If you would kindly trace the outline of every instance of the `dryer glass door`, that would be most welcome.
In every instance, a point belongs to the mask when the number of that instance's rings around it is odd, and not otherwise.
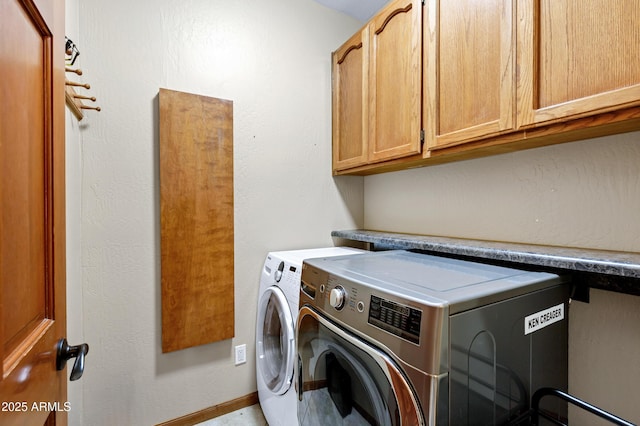
[[[298,414],[301,424],[318,425],[330,424],[335,425],[424,425],[424,418],[414,391],[403,373],[395,362],[382,351],[340,327],[311,308],[304,307],[299,311],[297,344],[298,358]]]
[[[279,395],[285,393],[291,386],[294,370],[295,336],[292,317],[287,300],[283,292],[276,286],[270,286],[261,297],[258,307],[258,318],[263,320],[257,322],[257,336],[258,374],[261,374],[266,385],[272,392]]]

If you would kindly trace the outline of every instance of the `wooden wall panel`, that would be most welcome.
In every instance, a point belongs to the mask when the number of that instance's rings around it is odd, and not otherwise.
[[[161,269],[162,303],[162,352],[168,352],[227,339],[234,337],[234,244],[233,179],[233,105],[231,101],[161,89],[159,97],[160,145]]]

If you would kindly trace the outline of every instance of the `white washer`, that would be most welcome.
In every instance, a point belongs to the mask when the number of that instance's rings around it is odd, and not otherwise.
[[[351,255],[364,252],[358,249],[343,247],[324,248],[289,251],[270,252],[267,256],[262,269],[258,299],[256,330],[256,368],[258,393],[262,410],[269,426],[290,426],[297,425],[297,396],[293,384],[296,361],[295,322],[297,321],[301,271],[304,259]]]

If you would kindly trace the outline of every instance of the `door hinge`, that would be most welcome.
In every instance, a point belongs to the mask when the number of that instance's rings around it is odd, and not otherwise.
[[[421,129],[420,132],[420,140],[421,144],[424,144],[425,136],[425,134],[424,129]]]

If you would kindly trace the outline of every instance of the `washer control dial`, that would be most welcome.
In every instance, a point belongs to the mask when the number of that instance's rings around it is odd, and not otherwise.
[[[279,265],[277,270],[276,270],[274,278],[276,282],[280,282],[282,278],[285,265],[285,264],[282,260]]]
[[[346,293],[345,289],[341,286],[337,286],[330,291],[330,295],[329,302],[331,306],[340,311],[344,306],[346,297]]]

